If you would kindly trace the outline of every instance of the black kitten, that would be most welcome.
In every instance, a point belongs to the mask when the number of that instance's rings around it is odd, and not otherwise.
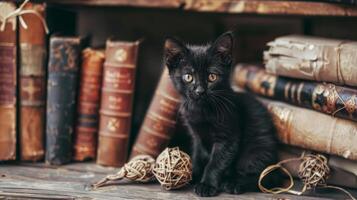
[[[257,190],[258,177],[265,167],[276,162],[276,145],[275,130],[270,116],[265,107],[258,102],[254,97],[247,94],[238,94],[233,92],[230,85],[230,79],[232,59],[233,35],[229,32],[219,37],[213,44],[204,46],[186,45],[176,39],[170,38],[165,41],[165,63],[169,69],[170,76],[176,88],[182,96],[183,101],[180,111],[181,117],[193,139],[193,149],[192,153],[193,167],[193,181],[197,183],[194,189],[199,196],[215,196],[221,191],[238,194],[246,191]]]

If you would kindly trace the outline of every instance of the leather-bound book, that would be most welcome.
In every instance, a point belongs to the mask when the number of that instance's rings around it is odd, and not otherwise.
[[[235,69],[233,81],[235,85],[265,97],[281,101],[283,101],[303,107],[316,110],[330,115],[355,121],[357,121],[357,89],[349,88],[332,84],[312,82],[313,81],[306,81],[281,77],[267,73],[264,69],[257,66],[251,65],[238,64]]]
[[[85,160],[94,159],[96,156],[97,139],[99,116],[100,90],[102,79],[103,66],[104,60],[104,52],[100,50],[96,50],[89,48],[82,51],[82,64],[79,90],[77,108],[77,119],[75,132],[74,139],[74,146],[73,159],[77,161],[81,161]]]
[[[139,42],[128,42],[108,40],[106,44],[105,59],[103,76],[101,100],[100,112],[99,135],[97,157],[97,163],[102,165],[119,167],[123,166],[127,159],[128,149],[128,141],[131,128],[131,123],[132,107],[135,82],[135,76]]]
[[[131,157],[141,154],[147,154],[156,157],[166,148],[170,141],[172,135],[175,131],[176,121],[180,102],[180,98],[170,79],[167,68],[165,68],[162,74],[155,93],[145,117],[144,121],[141,127],[131,153]]]
[[[330,172],[331,172],[329,176],[326,180],[328,184],[342,186],[344,187],[357,188],[357,161],[349,160],[337,156],[331,155],[323,154],[327,159],[328,165],[331,169]],[[293,147],[285,145],[281,145],[279,149],[279,160],[282,160],[301,157],[302,153],[306,154],[316,154],[316,152],[309,150]],[[298,178],[299,167],[302,161],[296,160],[298,161],[291,161],[283,165],[294,177]]]
[[[277,129],[278,137],[282,143],[329,154],[337,155],[352,160],[357,160],[357,123],[352,121],[333,117],[311,110],[297,107],[284,103],[267,100],[262,100],[267,106],[273,118],[274,123]]]
[[[21,160],[28,161],[37,161],[43,159],[45,150],[44,144],[45,112],[45,100],[46,82],[45,73],[46,51],[46,34],[42,23],[39,17],[33,14],[28,14],[22,16],[28,27],[26,30],[22,25],[19,29],[20,55],[20,78],[19,95],[20,111],[19,115],[20,119],[20,125],[19,129],[20,135],[20,154]],[[44,4],[37,4],[27,3],[24,9],[29,9],[37,11],[44,19],[45,8]]]
[[[357,42],[306,36],[291,35],[277,38],[273,41],[268,43],[269,48],[270,49],[264,52],[264,58],[266,65],[266,70],[270,73],[283,76],[310,80],[330,82],[343,85],[357,86],[357,56]]]
[[[17,25],[16,22],[16,18],[11,18],[6,21],[3,21],[4,17],[15,11],[16,8],[14,4],[10,2],[0,2],[0,50],[0,132],[0,161],[8,160],[12,160],[16,159],[16,93],[17,53],[16,29]]]
[[[80,66],[81,48],[81,39],[77,37],[70,37],[52,36],[50,39],[48,71],[47,93],[46,134],[46,163],[56,165],[68,163],[72,158],[72,140],[74,129],[76,110],[76,100],[79,66]]]

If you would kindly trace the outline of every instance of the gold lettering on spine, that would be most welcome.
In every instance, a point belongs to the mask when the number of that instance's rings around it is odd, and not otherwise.
[[[304,83],[300,83],[298,88],[297,95],[297,100],[300,105],[301,103],[301,93],[304,86]]]
[[[108,70],[105,74],[105,82],[113,84],[114,87],[119,87],[119,84],[122,83],[127,84],[131,84],[132,82],[131,75],[130,73],[126,73],[122,72]]]
[[[110,109],[117,110],[121,110],[122,108],[122,104],[123,100],[122,97],[110,96],[108,98],[108,108]]]
[[[120,127],[120,121],[118,119],[112,118],[108,121],[108,122],[107,126],[108,130],[113,131],[113,132],[119,129]]]
[[[349,117],[351,118],[353,117],[353,113],[357,110],[357,106],[356,99],[357,95],[352,95],[350,99],[347,101],[345,107],[347,108],[345,108],[348,113],[349,113]]]
[[[127,58],[127,53],[124,49],[120,48],[121,49],[116,50],[114,54],[115,59],[119,62],[124,62]]]

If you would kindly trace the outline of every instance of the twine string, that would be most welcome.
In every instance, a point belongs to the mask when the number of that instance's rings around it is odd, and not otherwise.
[[[93,184],[92,185],[92,189],[96,189],[103,186],[108,184],[111,182],[121,180],[121,179],[126,178],[133,181],[145,182],[149,182],[153,177],[152,169],[155,161],[151,156],[140,155],[135,157],[130,161],[131,162],[125,164],[116,174],[112,174],[105,177],[99,181]]]
[[[23,10],[24,6],[31,0],[25,0],[18,8],[1,19],[2,23],[3,22],[0,27],[0,31],[4,31],[8,20],[15,17],[19,17],[19,21],[21,25],[24,29],[27,29],[28,27],[25,21],[22,16],[22,15],[29,14],[33,14],[38,17],[43,25],[44,29],[47,35],[49,32],[49,30],[46,22],[42,15],[35,10]]]
[[[307,155],[303,152],[300,157],[287,159],[281,161],[276,164],[268,166],[260,175],[258,182],[258,186],[261,191],[266,193],[279,194],[285,192],[297,195],[301,195],[307,190],[314,189],[319,186],[322,188],[330,188],[339,190],[343,192],[349,196],[352,200],[356,200],[351,193],[344,189],[340,187],[336,186],[327,185],[326,181],[330,173],[330,169],[327,163],[327,158],[320,154],[315,155],[311,154]],[[286,187],[277,187],[269,189],[262,185],[262,180],[267,176],[273,171],[278,169],[282,170],[289,178],[290,184]],[[298,174],[304,185],[301,191],[296,191],[291,189],[294,185],[294,181],[292,176],[290,172],[284,167],[282,165],[289,162],[294,161],[300,161],[301,159],[302,163],[300,164]]]

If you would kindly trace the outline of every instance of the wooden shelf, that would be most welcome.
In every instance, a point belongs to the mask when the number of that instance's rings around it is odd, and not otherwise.
[[[4,164],[0,165],[0,199],[79,199],[85,200],[96,199],[100,200],[135,199],[141,199],[145,200],[154,199],[162,200],[173,199],[177,200],[196,199],[200,199],[193,191],[192,186],[188,186],[179,190],[171,191],[166,191],[162,189],[158,183],[135,183],[125,180],[119,182],[115,185],[111,185],[95,190],[91,190],[88,186],[92,183],[96,182],[109,174],[117,173],[118,169],[101,167],[92,163],[73,163],[61,166],[49,166],[42,163],[34,164],[19,163],[15,165]],[[223,193],[216,197],[209,198],[209,200],[221,200],[219,199],[232,200],[239,199],[243,200],[258,199],[256,200],[275,199],[314,200],[341,199],[345,197],[343,193],[336,191],[331,191],[335,193],[325,193],[323,197],[301,196],[295,196],[287,194],[276,194],[278,195],[259,193],[246,193],[238,196],[225,194]],[[349,190],[354,194],[356,192]]]
[[[350,6],[338,4],[315,2],[272,0],[44,0],[45,2],[57,4],[70,5],[99,6],[122,6],[135,7],[158,8],[162,8],[181,9],[190,11],[203,12],[229,13],[236,14],[250,14],[273,15],[287,15],[310,16],[357,16],[357,6]]]

